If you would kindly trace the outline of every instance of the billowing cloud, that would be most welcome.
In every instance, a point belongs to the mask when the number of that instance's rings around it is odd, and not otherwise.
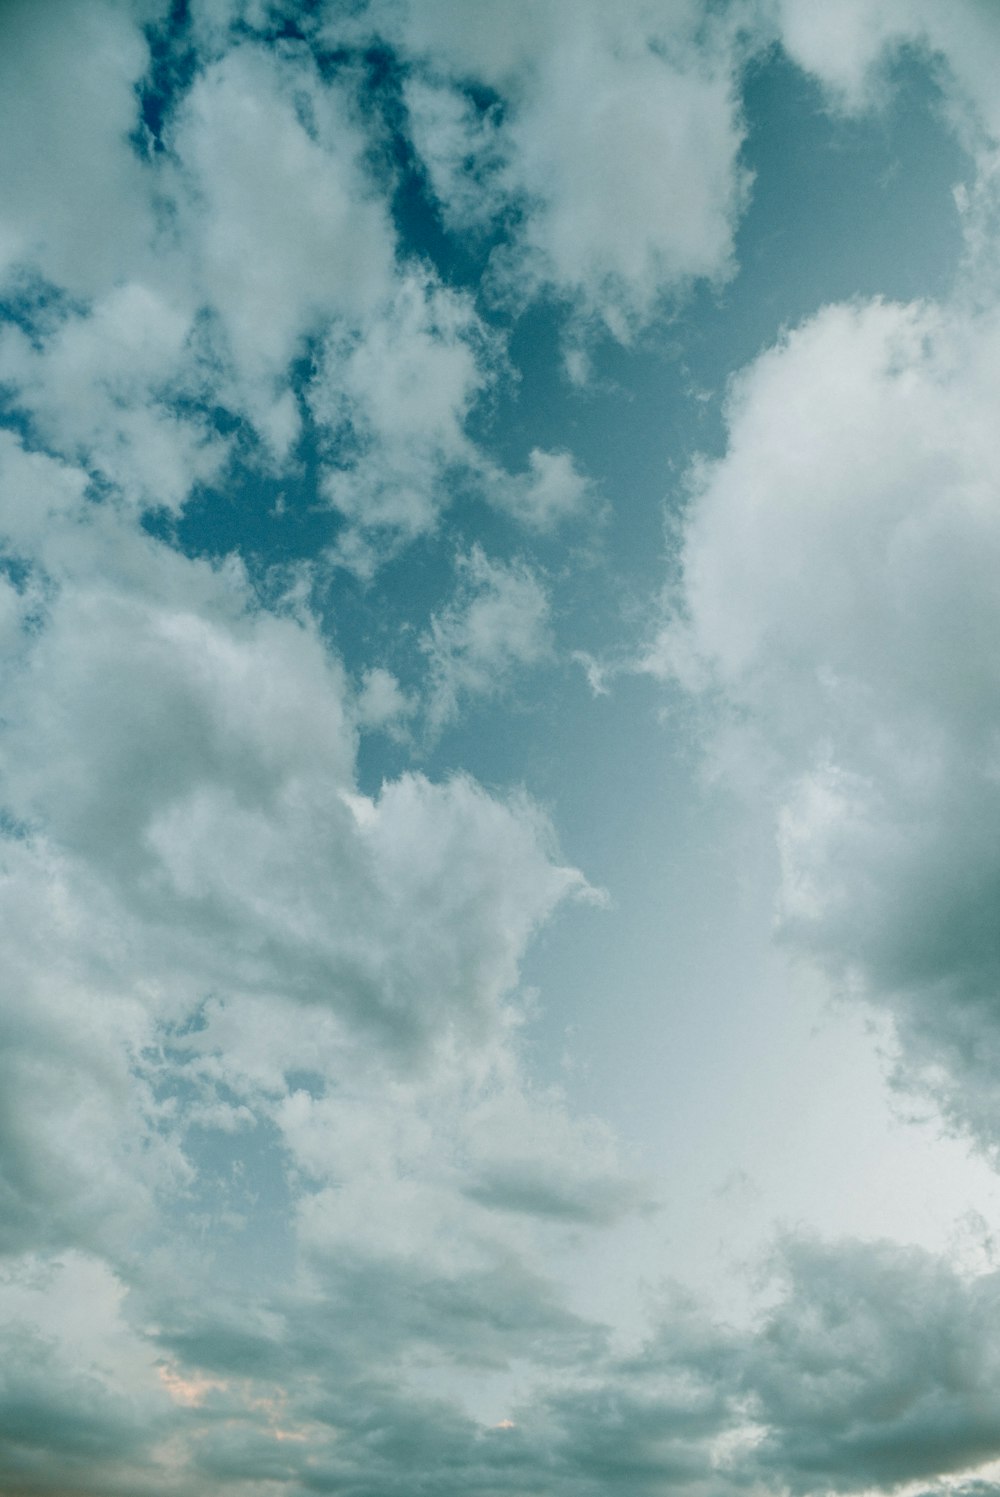
[[[199,353],[190,316],[149,286],[129,282],[95,301],[88,313],[71,315],[33,335],[7,327],[0,342],[0,378],[16,392],[17,405],[30,420],[33,435],[47,450],[84,465],[96,477],[120,491],[139,507],[180,510],[195,484],[217,478],[229,446],[204,412],[214,380]]]
[[[171,120],[167,143],[176,161],[177,223],[182,267],[217,326],[219,355],[235,386],[229,402],[242,405],[280,459],[297,436],[298,416],[286,386],[289,362],[301,350],[301,339],[337,319],[353,327],[392,287],[395,238],[383,196],[363,165],[366,136],[352,115],[351,91],[321,78],[304,48],[282,57],[265,48],[246,46],[229,52],[197,79]]]
[[[920,48],[944,64],[946,85],[966,110],[972,110],[980,128],[985,127],[996,139],[1000,123],[989,63],[998,38],[997,19],[992,7],[977,0],[960,0],[945,13],[930,0],[882,0],[877,6],[865,5],[862,0],[840,0],[831,7],[800,0],[775,0],[774,13],[782,44],[798,64],[820,78],[840,105],[855,110],[868,107],[885,92],[888,66],[903,47]]]
[[[643,500],[639,422],[635,470],[616,481],[594,452],[649,373],[659,319],[695,288],[726,283],[738,302],[735,232],[749,197],[739,68],[777,38],[842,108],[863,111],[888,63],[915,42],[979,175],[960,197],[969,251],[965,286],[949,305],[870,302],[825,308],[756,360],[731,386],[727,451],[695,465],[671,615],[644,666],[702,694],[717,768],[764,792],[775,811],[783,940],[892,1014],[903,1066],[984,1144],[997,1145],[997,447],[992,437],[1000,339],[989,270],[996,210],[990,40],[996,23],[976,6],[289,0],[7,5],[0,16],[0,1487],[11,1494],[726,1497],[738,1490],[800,1494],[951,1483],[986,1492],[999,1446],[996,1271],[965,1274],[945,1257],[884,1243],[825,1244],[786,1234],[763,1295],[734,1327],[665,1281],[680,1228],[669,1155],[682,1139],[644,1158],[581,1101],[593,1091],[556,1053],[582,999],[568,987],[539,1031],[524,985],[533,937],[565,903],[603,901],[560,853],[554,818],[518,786],[535,757],[522,684],[566,727],[558,773],[568,780],[633,642],[595,637],[636,617],[634,577],[592,533],[582,583],[568,526],[626,520]],[[589,741],[602,789],[565,826],[566,843],[603,844],[604,818],[641,760],[613,757],[641,724]],[[648,1016],[650,1053],[691,1018],[677,994]],[[559,662],[576,656],[604,696],[599,708],[570,694]],[[610,1002],[626,1002],[641,953],[623,953]],[[502,725],[520,755],[503,772],[489,734]]]
[[[651,664],[701,687],[713,685],[748,718],[741,757],[755,738],[770,757],[779,782],[780,930],[839,976],[891,1005],[911,1064],[945,1072],[947,1104],[991,1142],[997,1136],[989,1079],[996,1042],[991,1005],[1000,969],[995,913],[997,880],[996,673],[991,641],[999,624],[994,580],[1000,552],[995,495],[1000,474],[988,416],[1000,347],[995,314],[877,303],[827,308],[747,369],[730,396],[728,454],[697,470],[681,558],[680,619],[666,629]]]
[[[571,453],[563,451],[551,452],[534,447],[529,453],[527,471],[506,480],[497,474],[490,495],[493,502],[513,515],[532,530],[544,532],[556,528],[560,523],[583,513],[594,504],[593,486],[576,467]]]
[[[752,1391],[751,1410],[767,1431],[751,1453],[750,1469],[793,1493],[893,1488],[902,1483],[970,1469],[997,1458],[1000,1444],[996,1391],[1000,1368],[994,1347],[1000,1304],[1000,1285],[994,1272],[966,1282],[940,1259],[887,1244],[822,1245],[801,1241],[789,1243],[784,1257],[785,1293],[748,1349],[745,1377]]]
[[[742,131],[732,86],[733,39],[723,21],[714,30],[697,4],[673,5],[667,15],[641,2],[617,9],[613,19],[600,5],[548,5],[542,9],[514,0],[492,7],[487,19],[447,0],[383,9],[382,24],[426,70],[406,87],[413,134],[448,222],[474,226],[504,214],[517,213],[520,224],[509,248],[494,259],[498,283],[520,297],[527,287],[548,287],[623,338],[654,312],[661,298],[699,278],[720,279],[732,271],[734,229],[748,183],[738,161]],[[489,92],[485,104],[474,105],[463,89],[471,83]]]
[[[332,330],[309,390],[309,401],[327,456],[321,489],[329,502],[349,520],[353,534],[380,533],[410,538],[434,527],[444,504],[448,477],[482,467],[482,457],[466,433],[465,420],[479,396],[493,384],[503,345],[480,321],[470,295],[451,291],[422,274],[401,279],[392,296],[358,327]],[[352,552],[341,542],[341,556],[350,561]]]
[[[354,704],[341,668],[314,623],[261,610],[238,564],[213,570],[140,533],[127,510],[94,498],[81,471],[7,440],[8,536],[21,556],[21,581],[5,583],[12,606],[4,728],[3,934],[6,954],[0,1178],[10,1293],[18,1300],[6,1327],[2,1479],[34,1489],[197,1489],[206,1478],[249,1479],[245,1448],[281,1482],[301,1481],[330,1448],[330,1424],[359,1449],[335,1458],[361,1472],[364,1446],[353,1389],[371,1383],[389,1472],[406,1423],[399,1377],[445,1379],[457,1365],[500,1376],[530,1338],[538,1365],[578,1356],[601,1335],[566,1305],[554,1271],[582,1227],[616,1221],[646,1200],[607,1130],[574,1119],[562,1097],[534,1086],[517,1057],[519,961],[534,928],[585,881],[557,860],[551,827],[527,797],[489,794],[465,775],[438,784],[409,772],[366,796],[356,786]],[[109,1297],[115,1312],[69,1341],[47,1298],[16,1290],[30,1263],[68,1295]],[[473,1447],[478,1436],[467,1418],[432,1402],[435,1444],[452,1418]],[[282,1288],[260,1289],[261,1265],[282,1265]],[[336,1347],[336,1377],[317,1375]]]

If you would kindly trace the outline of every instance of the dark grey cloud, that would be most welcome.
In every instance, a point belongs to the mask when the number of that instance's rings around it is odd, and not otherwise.
[[[7,1493],[95,1492],[127,1489],[128,1481],[141,1480],[143,1467],[151,1470],[150,1452],[156,1440],[169,1434],[174,1421],[165,1413],[150,1422],[147,1413],[116,1390],[109,1388],[97,1371],[90,1372],[66,1364],[46,1337],[16,1322],[4,1328],[0,1342],[0,1486]]]
[[[640,1185],[630,1181],[612,1178],[603,1181],[598,1178],[578,1181],[563,1180],[536,1171],[494,1168],[463,1189],[467,1197],[490,1209],[547,1217],[557,1221],[605,1226],[638,1209],[650,1209],[646,1194]]]
[[[785,1277],[782,1298],[741,1354],[741,1380],[766,1435],[752,1454],[752,1469],[797,1493],[889,1487],[971,1468],[1000,1455],[1000,1362],[996,1350],[1000,1316],[1000,1276],[994,1273],[967,1282],[946,1262],[921,1251],[887,1244],[822,1244],[799,1241],[787,1244],[781,1261]]]

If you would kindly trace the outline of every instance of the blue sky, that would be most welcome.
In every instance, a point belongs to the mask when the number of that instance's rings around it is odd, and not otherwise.
[[[806,1497],[833,1492],[981,1497],[1000,1491],[997,1028],[1000,460],[996,437],[1000,14],[989,0],[626,0],[364,0],[293,5],[279,0],[14,0],[0,8],[0,916],[6,967],[0,1013],[0,1491],[6,1494],[436,1497]]]

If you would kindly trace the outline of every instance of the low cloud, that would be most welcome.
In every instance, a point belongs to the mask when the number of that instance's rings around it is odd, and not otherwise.
[[[838,981],[887,1006],[897,1022],[904,1069],[912,1080],[923,1072],[951,1114],[990,1146],[998,1139],[990,1079],[996,1044],[991,1002],[1000,972],[996,919],[998,801],[995,775],[997,606],[994,579],[1000,559],[1000,532],[992,499],[999,478],[994,447],[984,439],[1000,347],[995,313],[877,303],[829,307],[758,359],[733,385],[726,456],[695,471],[673,621],[646,663],[700,690],[709,685],[741,715],[716,735],[718,761],[775,786],[781,876],[777,926],[784,941],[816,958]]]
[[[515,671],[540,664],[551,656],[553,646],[549,623],[549,599],[538,576],[523,563],[491,561],[478,545],[458,559],[459,585],[454,598],[432,620],[420,644],[427,657],[430,681],[427,714],[431,731],[437,731],[456,716],[463,699],[495,695],[507,687]]]
[[[751,1392],[753,1414],[767,1430],[751,1457],[751,1470],[795,1493],[892,1488],[905,1482],[965,1471],[996,1458],[1000,1445],[997,1393],[1000,1365],[994,1347],[1000,1308],[1000,1283],[995,1273],[964,1281],[945,1262],[921,1251],[888,1244],[819,1244],[793,1240],[783,1253],[784,1294],[747,1350],[744,1377]]]
[[[517,297],[544,286],[573,303],[583,318],[599,318],[615,337],[626,339],[669,297],[699,278],[724,279],[733,269],[733,233],[749,184],[738,159],[743,133],[733,91],[734,37],[723,21],[713,29],[695,4],[674,6],[667,21],[637,3],[616,11],[614,26],[599,5],[550,5],[541,10],[509,0],[473,22],[460,4],[439,0],[431,4],[382,9],[384,27],[427,72],[408,85],[407,96],[414,138],[448,222],[475,227],[492,217],[516,213],[521,222],[510,246],[493,258],[497,286]],[[497,108],[474,108],[460,86],[470,79],[494,92]]]

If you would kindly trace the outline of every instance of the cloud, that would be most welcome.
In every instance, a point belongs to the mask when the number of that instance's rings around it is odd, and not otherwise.
[[[356,705],[358,723],[362,729],[381,730],[395,736],[406,730],[402,726],[416,709],[416,702],[404,692],[395,676],[383,667],[371,667],[364,672]]]
[[[57,11],[21,0],[4,5],[0,22],[0,130],[8,143],[0,173],[0,279],[8,286],[29,268],[78,297],[108,292],[132,255],[141,254],[153,228],[153,206],[146,176],[129,138],[139,123],[136,87],[148,67],[149,49],[141,27],[147,7],[72,0]]]
[[[266,433],[273,403],[281,397],[289,365],[305,334],[339,317],[353,326],[391,289],[395,238],[384,200],[362,163],[368,141],[352,113],[351,92],[336,81],[323,83],[308,52],[299,47],[284,54],[248,44],[232,50],[198,77],[171,119],[167,141],[175,159],[179,248],[199,297],[217,318],[223,356],[232,366],[237,395]]]
[[[77,246],[72,267],[51,258],[42,241],[28,240],[12,287],[27,330],[7,327],[0,353],[0,371],[40,444],[87,467],[143,507],[181,509],[194,486],[217,478],[230,446],[220,435],[218,416],[242,418],[256,438],[255,455],[273,464],[288,461],[302,430],[291,379],[291,361],[303,354],[306,336],[320,336],[333,321],[353,329],[394,286],[395,234],[382,195],[363,164],[367,135],[353,116],[351,90],[320,78],[307,50],[284,56],[246,44],[200,71],[188,91],[168,99],[162,151],[142,158],[127,143],[119,87],[105,79],[93,129],[88,135],[87,100],[74,83],[74,58],[94,52],[104,66],[124,66],[133,39],[135,78],[146,68],[148,49],[141,33],[127,30],[126,10],[71,6],[52,56],[65,66],[64,95],[84,108],[76,124],[61,99],[52,105],[51,160],[74,179],[63,190],[48,177],[47,203],[69,205],[73,227],[53,209],[52,243]],[[46,28],[18,6],[5,10],[5,23],[25,31],[25,47],[46,46]],[[80,278],[89,250],[81,225],[101,223],[101,274]],[[74,165],[78,131],[91,159],[106,162],[99,184]],[[11,138],[34,140],[38,132],[12,123]],[[131,74],[125,96],[134,115],[136,102]],[[39,286],[39,276],[57,279],[56,287]],[[106,234],[107,223],[121,224],[121,233]],[[86,213],[76,195],[90,192]]]
[[[696,470],[682,551],[677,621],[667,627],[649,664],[700,689],[711,685],[744,717],[727,761],[760,764],[763,749],[778,797],[777,830],[782,867],[778,925],[785,939],[890,1008],[903,1042],[905,1063],[927,1073],[951,1110],[990,1144],[998,1135],[990,1078],[996,1037],[990,1000],[1000,969],[994,910],[998,876],[996,766],[995,576],[1000,540],[993,497],[1000,474],[987,430],[1000,346],[996,313],[877,303],[827,308],[753,363],[732,387],[727,455]]]
[[[427,712],[430,729],[435,732],[455,716],[463,697],[493,695],[505,689],[515,669],[539,664],[551,654],[552,647],[549,629],[549,603],[545,590],[536,575],[522,563],[505,564],[491,561],[478,545],[458,560],[460,583],[455,597],[442,612],[435,614],[421,644],[429,663],[430,686]]]
[[[886,1244],[818,1244],[800,1240],[787,1245],[784,1256],[785,1291],[747,1351],[744,1376],[752,1392],[752,1410],[768,1431],[754,1449],[750,1468],[767,1482],[776,1480],[793,1493],[894,1487],[904,1482],[963,1472],[996,1458],[1000,1446],[996,1393],[1000,1367],[995,1351],[1000,1285],[994,1273],[965,1282],[944,1261],[917,1250]]]
[[[572,454],[568,452],[549,452],[534,447],[529,454],[527,472],[505,481],[499,474],[488,496],[497,507],[505,509],[533,531],[550,532],[567,519],[579,517],[593,507],[594,495],[592,483],[577,470]]]
[[[341,673],[312,628],[272,616],[242,612],[236,597],[160,599],[92,583],[62,590],[10,694],[3,745],[8,811],[95,872],[135,914],[176,944],[178,959],[198,963],[217,982],[283,990],[385,1028],[406,1044],[423,1042],[449,1021],[487,1026],[515,975],[520,948],[535,923],[581,880],[549,862],[545,822],[526,801],[502,805],[462,778],[438,787],[412,774],[385,786],[376,800],[359,797],[353,787],[353,739]],[[454,639],[463,690],[492,659],[523,658],[509,642],[495,644],[473,628],[469,670]]]
[[[7,327],[0,338],[0,379],[10,387],[19,410],[29,417],[33,438],[49,452],[82,464],[98,479],[113,486],[139,507],[181,509],[194,485],[218,478],[229,447],[205,413],[214,381],[198,352],[192,320],[184,309],[171,304],[156,289],[130,282],[97,299],[87,313],[71,314],[33,338],[18,329]]]
[[[420,63],[424,71],[406,86],[412,131],[448,223],[475,226],[502,214],[518,214],[519,226],[511,246],[493,258],[496,281],[517,296],[546,287],[572,302],[584,317],[598,317],[620,339],[654,314],[662,297],[675,293],[697,278],[724,279],[734,266],[732,237],[748,184],[737,159],[743,135],[732,86],[732,39],[722,24],[713,32],[697,5],[673,6],[667,19],[642,3],[616,10],[614,24],[598,5],[549,5],[542,10],[510,0],[474,22],[462,5],[437,0],[429,5],[383,8],[382,27]],[[495,93],[496,104],[475,108],[462,87],[470,81]]]
[[[439,784],[407,773],[368,798],[356,786],[354,707],[341,667],[313,624],[261,611],[240,568],[189,560],[138,530],[128,511],[90,497],[84,473],[9,440],[10,531],[41,585],[31,632],[14,631],[1,751],[4,766],[3,913],[6,969],[0,1157],[4,1251],[21,1274],[33,1252],[70,1264],[60,1280],[76,1317],[56,1317],[52,1296],[21,1296],[11,1320],[2,1457],[7,1481],[35,1489],[200,1491],[206,1478],[302,1483],[324,1465],[363,1484],[374,1430],[384,1489],[399,1481],[420,1379],[445,1381],[458,1366],[501,1377],[530,1342],[533,1367],[578,1359],[602,1334],[565,1305],[557,1271],[577,1234],[633,1211],[645,1199],[607,1131],[574,1119],[558,1095],[536,1091],[518,1060],[516,991],[521,957],[533,931],[563,898],[586,889],[580,874],[559,864],[549,823],[527,797],[491,795],[465,776]],[[422,1439],[432,1465],[458,1439],[466,1475],[479,1468],[476,1423],[434,1395]],[[481,581],[525,582],[484,562]],[[115,1302],[91,1324],[82,1307]]]
[[[944,63],[943,80],[954,104],[972,111],[979,129],[985,129],[996,139],[1000,133],[1000,118],[992,85],[990,59],[998,37],[997,19],[991,7],[974,0],[960,0],[945,13],[930,0],[880,0],[879,5],[866,5],[860,0],[839,0],[833,7],[800,0],[777,0],[774,14],[782,44],[797,64],[820,78],[841,107],[854,111],[876,105],[886,93],[888,66],[905,46],[922,48]]]
[[[422,264],[401,259],[384,174],[375,165],[376,129],[362,114],[351,69],[324,76],[305,43],[276,49],[244,40],[197,71],[191,84],[163,100],[162,150],[142,158],[122,139],[135,202],[158,202],[158,223],[148,214],[122,241],[104,280],[67,299],[73,277],[47,291],[44,259],[25,260],[14,286],[22,326],[7,326],[0,349],[0,374],[36,445],[78,464],[141,508],[181,511],[197,487],[220,482],[232,459],[278,468],[293,464],[306,417],[323,459],[322,493],[345,522],[332,554],[343,564],[369,575],[399,544],[434,529],[460,479],[536,530],[583,509],[587,486],[566,454],[533,452],[528,476],[518,478],[497,467],[466,432],[467,419],[506,367],[502,335],[482,321],[470,293],[445,286]]]
[[[166,508],[179,536],[191,496],[235,508],[280,474],[291,520],[317,469],[329,527],[316,548],[360,572],[436,529],[467,492],[540,536],[598,511],[594,488],[569,450],[532,446],[523,472],[501,467],[474,424],[509,370],[505,317],[531,297],[557,299],[572,320],[569,361],[582,378],[594,324],[626,341],[695,280],[727,277],[747,185],[734,80],[742,7],[420,3],[344,8],[201,0],[191,5],[6,6],[0,26],[0,116],[11,145],[0,171],[0,270],[8,315],[0,356],[9,430],[0,433],[0,647],[4,666],[0,822],[0,1486],[13,1492],[281,1493],[496,1495],[725,1494],[748,1485],[799,1492],[965,1474],[996,1454],[996,1276],[967,1279],[929,1255],[874,1246],[787,1243],[782,1284],[749,1330],[716,1326],[705,1308],[667,1299],[645,1343],[602,1321],[626,1232],[660,1203],[614,1132],[534,1076],[520,975],[533,935],[567,899],[595,897],[530,796],[458,774],[359,774],[358,734],[386,730],[393,765],[423,719],[428,739],[554,658],[552,578],[457,534],[480,507],[457,512],[455,594],[414,629],[427,670],[423,693],[363,659],[352,686],[327,626],[296,596],[258,590],[238,554],[212,565],[154,537],[147,511]],[[694,475],[679,610],[646,665],[715,689],[734,745],[777,799],[784,939],[891,1008],[907,1057],[983,1141],[994,1141],[996,806],[996,460],[990,439],[1000,332],[969,304],[830,308],[760,359],[733,389],[728,455]],[[492,258],[481,296],[420,260],[398,191],[412,145],[451,242]],[[784,21],[791,50],[855,84],[903,26],[889,0],[838,64],[809,31],[806,6]],[[956,85],[990,119],[968,8],[947,43]],[[985,170],[965,213],[982,230],[989,205]],[[925,6],[907,34],[938,35]]]
[[[0,1480],[10,1491],[123,1491],[149,1480],[151,1447],[172,1432],[172,1406],[156,1374],[154,1350],[122,1318],[123,1285],[99,1260],[72,1251],[54,1259],[30,1256],[13,1270],[0,1271],[0,1367]]]
[[[476,470],[483,460],[465,430],[466,419],[478,398],[495,381],[502,343],[478,318],[471,295],[444,287],[424,272],[401,276],[392,294],[360,327],[335,328],[328,339],[307,397],[327,456],[321,487],[325,496],[359,533],[410,539],[434,527],[448,496],[448,478],[458,470]]]

